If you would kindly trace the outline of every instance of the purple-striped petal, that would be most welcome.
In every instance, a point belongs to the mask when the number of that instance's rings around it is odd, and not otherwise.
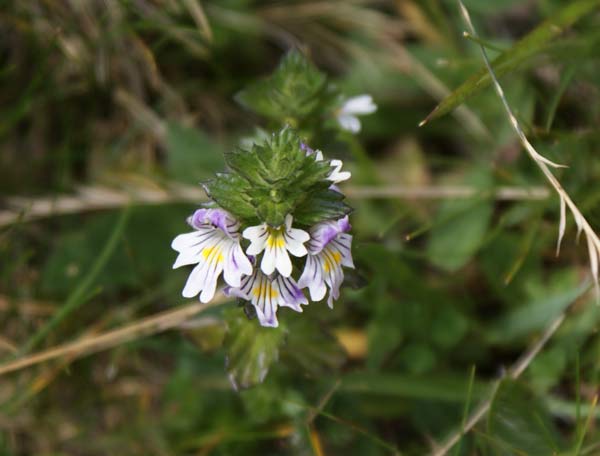
[[[219,208],[203,208],[195,211],[195,212],[192,216],[188,218],[188,223],[197,230],[209,226],[211,226],[219,229],[231,237],[237,236],[237,232],[239,228],[239,224],[233,216],[228,212]]]

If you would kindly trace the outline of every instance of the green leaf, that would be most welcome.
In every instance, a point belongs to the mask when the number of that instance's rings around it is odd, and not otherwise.
[[[168,122],[166,141],[168,151],[167,158],[167,171],[170,176],[178,180],[192,183],[196,183],[222,169],[224,164],[222,147],[213,141],[203,132],[194,128],[190,128],[175,122]]]
[[[368,341],[367,366],[371,369],[375,369],[383,365],[388,356],[397,348],[405,335],[402,324],[402,318],[405,310],[402,306],[398,306],[396,300],[382,296],[374,302],[377,304],[373,307],[374,315],[369,323],[367,330]],[[388,284],[379,277],[373,280],[377,289],[382,289]]]
[[[540,400],[521,384],[510,380],[504,380],[500,386],[494,398],[488,416],[486,436],[481,439],[481,444],[490,449],[493,455],[513,455],[517,454],[530,455],[546,455],[557,454],[562,444],[558,439],[560,435],[547,411]]]
[[[561,377],[567,367],[567,352],[565,348],[558,346],[554,346],[538,354],[529,367],[528,372],[528,378],[530,378],[532,386],[538,391],[546,391],[558,384],[561,380]]]
[[[228,330],[224,343],[227,355],[227,370],[230,381],[236,389],[247,388],[258,383],[262,383],[266,376],[272,363],[278,360],[280,346],[286,331],[281,326],[277,328],[268,328],[260,326],[257,320],[250,320],[238,309],[232,309],[224,314],[228,326]]]
[[[352,208],[343,201],[344,195],[334,190],[329,189],[306,195],[306,197],[296,208],[294,213],[297,223],[309,226],[324,220],[329,220],[338,219],[343,217],[351,212]]]
[[[430,333],[432,342],[442,348],[448,349],[457,346],[467,332],[469,327],[469,323],[467,319],[459,309],[449,304],[442,306],[436,311],[432,322],[431,333]]]
[[[489,225],[493,211],[492,201],[486,200],[466,200],[450,200],[442,203],[436,217],[427,248],[427,256],[432,263],[440,268],[450,272],[458,270],[468,262],[481,246]],[[467,180],[480,188],[487,183],[488,176],[484,174],[473,174]]]
[[[600,0],[577,0],[568,4],[516,43],[508,50],[504,52],[492,61],[492,66],[497,76],[501,77],[531,59],[531,57],[544,51],[547,47],[549,42],[561,34],[568,27],[587,15],[600,5]],[[423,124],[427,123],[446,114],[464,102],[474,94],[490,85],[491,79],[487,70],[482,68],[438,104],[434,110],[424,119]]]
[[[410,375],[391,373],[359,372],[344,375],[340,390],[352,393],[383,395],[416,399],[434,400],[439,402],[462,403],[467,399],[467,388],[468,380],[467,376],[459,376],[446,374],[426,375]],[[480,399],[488,389],[487,385],[481,382],[475,382],[472,395],[473,399]]]
[[[403,347],[399,355],[402,364],[409,373],[417,375],[421,375],[431,371],[435,366],[437,361],[436,354],[427,343],[417,343],[419,342],[409,344]]]
[[[286,341],[282,348],[282,358],[298,366],[301,370],[314,376],[325,373],[330,373],[334,370],[340,368],[345,361],[346,357],[344,350],[335,338],[318,325],[312,320],[294,315],[289,321],[288,326],[289,329]]]
[[[491,343],[512,342],[516,337],[521,337],[543,328],[548,324],[574,301],[589,289],[589,284],[576,285],[571,273],[565,279],[557,281],[543,294],[535,297],[529,302],[510,311],[505,315],[500,317],[494,325],[486,331],[486,337]]]
[[[250,189],[248,182],[236,174],[226,173],[220,173],[213,179],[203,185],[209,197],[214,200],[217,204],[231,213],[235,216],[241,219],[250,219],[256,217],[256,211],[247,194]]]

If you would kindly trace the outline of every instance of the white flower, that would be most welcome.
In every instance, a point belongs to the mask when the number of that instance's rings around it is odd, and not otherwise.
[[[187,221],[196,231],[179,235],[173,240],[171,247],[180,253],[173,266],[174,269],[184,265],[197,264],[189,276],[182,293],[183,297],[192,298],[200,293],[200,301],[207,304],[214,296],[218,279],[223,271],[226,284],[235,287],[240,286],[242,276],[252,274],[252,265],[240,246],[238,230],[240,225],[229,213],[221,209],[199,209]]]
[[[247,228],[243,231],[242,236],[252,242],[245,252],[249,255],[257,255],[264,250],[260,267],[264,274],[270,275],[276,269],[283,277],[290,277],[292,270],[292,264],[287,251],[298,258],[307,255],[307,250],[303,244],[311,238],[308,233],[300,229],[291,228],[293,217],[288,214],[285,219],[285,224],[276,228],[271,227],[264,223],[260,225]]]
[[[366,94],[347,99],[337,113],[337,119],[342,129],[355,133],[359,132],[361,128],[361,124],[357,116],[360,115],[365,115],[373,113],[377,110],[377,106],[375,105],[371,96]]]
[[[340,171],[344,163],[340,160],[334,159],[329,162],[330,166],[334,168],[331,172],[326,178],[331,181],[335,184],[350,179],[351,175],[350,171]],[[314,156],[315,161],[319,162],[324,160],[323,154],[321,150],[314,150],[305,144],[303,142],[300,147],[305,151],[307,156]]]
[[[328,179],[335,184],[350,179],[352,173],[348,171],[340,171],[343,165],[343,161],[335,159],[330,161],[330,165],[335,169],[329,174]]]
[[[347,216],[337,221],[330,221],[317,224],[310,231],[311,238],[308,244],[309,255],[307,257],[305,268],[298,282],[300,288],[308,287],[312,301],[321,301],[324,297],[328,286],[330,290],[328,301],[329,308],[333,306],[333,300],[339,298],[339,290],[344,278],[342,266],[354,268],[351,252],[352,236],[346,233],[351,229]]]
[[[229,288],[225,290],[227,295],[236,296],[251,302],[255,308],[257,316],[262,326],[278,327],[277,312],[277,308],[281,306],[289,307],[298,312],[302,312],[301,304],[308,304],[308,301],[292,277],[284,277],[276,273],[274,277],[266,276],[260,269],[255,269],[254,274],[243,279],[239,288]]]

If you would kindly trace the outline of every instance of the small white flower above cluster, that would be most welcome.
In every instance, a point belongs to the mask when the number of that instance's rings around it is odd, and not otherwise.
[[[376,112],[377,108],[371,96],[367,94],[364,94],[347,99],[338,111],[336,116],[339,124],[342,129],[349,131],[353,133],[358,133],[361,129],[361,123],[357,116],[371,114]]]

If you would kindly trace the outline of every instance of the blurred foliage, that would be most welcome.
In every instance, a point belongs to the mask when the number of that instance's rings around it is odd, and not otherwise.
[[[447,194],[435,199],[366,197],[349,191],[357,270],[332,311],[319,302],[297,314],[282,308],[279,330],[261,328],[246,319],[233,302],[211,309],[177,330],[137,340],[80,360],[64,358],[0,377],[0,453],[8,455],[333,454],[424,454],[458,428],[506,368],[513,364],[553,317],[569,307],[566,322],[516,383],[503,380],[493,397],[490,412],[453,450],[454,455],[500,455],[599,454],[597,410],[593,405],[599,382],[598,310],[584,283],[589,270],[584,246],[576,244],[574,224],[569,222],[560,257],[554,255],[560,207],[557,198],[498,200],[499,189],[544,186],[543,177],[521,150],[485,73],[475,44],[462,38],[463,25],[454,0],[293,0],[289,1],[221,0],[10,1],[0,2],[0,187],[2,196],[70,195],[81,186],[101,184],[128,191],[202,182],[224,167],[224,155],[240,144],[288,124],[330,157],[341,158],[353,174],[352,184],[399,190],[468,187],[475,195],[467,199]],[[3,315],[0,348],[6,362],[39,334],[39,349],[115,328],[178,305],[186,271],[170,271],[175,255],[168,246],[195,207],[189,204],[164,203],[133,207],[122,229],[116,230],[122,210],[91,211],[18,223],[0,228],[0,311]],[[600,227],[600,133],[600,15],[597,0],[467,1],[467,5],[492,56],[509,100],[534,145],[550,159],[570,166],[555,173],[598,231]],[[362,120],[362,133],[354,137],[336,127],[335,116],[343,97],[371,93],[380,109]],[[312,61],[301,79],[290,77],[304,61],[280,59],[297,48]],[[435,121],[416,127],[441,102]],[[297,97],[299,105],[280,103],[279,94]],[[477,366],[472,388],[468,384],[472,366]],[[245,362],[259,357],[263,366]]]

